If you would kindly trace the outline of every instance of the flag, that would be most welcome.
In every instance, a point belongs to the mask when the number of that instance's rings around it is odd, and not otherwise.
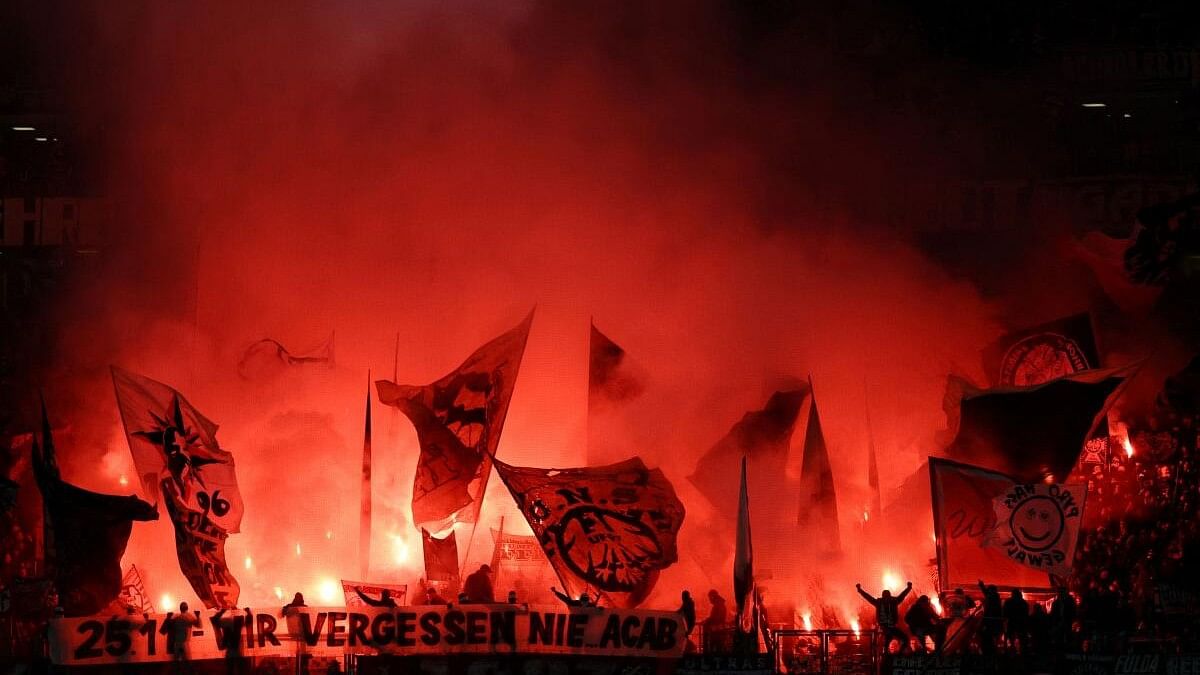
[[[35,440],[32,453],[34,474],[44,501],[48,575],[54,579],[59,597],[59,603],[68,617],[99,613],[118,597],[122,587],[121,561],[132,529],[132,522],[155,520],[159,516],[153,506],[133,496],[120,497],[85,490],[61,480],[48,420],[43,404],[42,447]]]
[[[519,535],[491,528],[494,546],[491,562],[494,587],[515,590],[523,602],[557,601],[549,591],[550,587],[559,583],[555,572],[536,537],[527,535]]]
[[[634,607],[644,600],[653,588],[660,571],[677,561],[676,537],[685,515],[684,507],[661,470],[650,470],[636,457],[615,464],[557,470],[511,466],[496,460],[497,471],[527,520],[568,595],[575,597],[584,592],[605,597],[609,606]]]
[[[882,504],[878,470],[876,458],[876,449],[872,438],[868,448],[868,483],[871,494],[871,503],[869,511],[869,517],[873,520],[877,520],[882,512]]]
[[[371,406],[370,374],[368,371],[368,381],[365,408],[365,419],[360,494],[359,560],[360,576],[364,578],[368,577],[371,543],[372,505],[372,483],[371,479],[372,457],[372,429]]]
[[[737,532],[733,573],[735,594],[737,605],[736,626],[740,633],[754,633],[756,614],[756,593],[754,575],[753,548],[747,480],[747,458],[743,457],[741,462],[740,485],[737,516]]]
[[[1009,495],[1016,487],[1033,485],[1006,474],[967,464],[931,457],[929,461],[929,472],[939,583],[942,590],[973,586],[978,580],[1001,587],[1019,587],[1026,590],[1053,588],[1049,569],[1036,569],[1009,555],[1007,548],[992,544],[999,522],[995,500]],[[1072,539],[1078,527],[1077,518],[1072,526],[1064,518],[1064,532],[1060,540]],[[1036,537],[1045,536],[1044,530],[1032,531]],[[1040,520],[1040,512],[1034,517]],[[1069,556],[1064,562],[1069,565]]]
[[[393,600],[400,606],[406,604],[407,584],[385,584],[374,582],[364,582],[349,580],[341,580],[346,609],[366,607],[370,606],[357,594],[356,590],[361,590],[363,594],[374,600],[378,600],[384,590],[389,591]]]
[[[450,581],[459,579],[458,551],[455,534],[453,530],[443,538],[436,538],[426,530],[421,528],[425,569],[425,578],[431,581]]]
[[[818,553],[828,555],[840,552],[840,536],[836,494],[832,472],[815,397],[811,401],[805,439],[799,497],[799,509],[797,520],[800,535],[806,539],[805,546]]]
[[[592,322],[590,333],[589,368],[589,411],[593,412],[618,404],[626,403],[640,395],[644,389],[642,379],[628,361],[626,351],[597,329]]]
[[[532,311],[520,325],[482,346],[455,370],[432,384],[423,386],[403,385],[381,380],[376,383],[381,403],[399,408],[410,419],[416,430],[421,449],[414,481],[412,509],[414,523],[436,532],[445,531],[455,522],[475,522],[500,438],[533,317]]]
[[[1086,500],[1086,484],[1039,483],[1015,484],[993,498],[992,503],[997,526],[984,541],[984,545],[998,547],[1011,560],[1036,570],[1042,570],[1058,577],[1070,576],[1074,558],[1074,553]]]
[[[122,579],[120,592],[118,596],[118,602],[121,607],[131,607],[142,613],[154,613],[154,605],[146,591],[144,581],[136,565],[131,565]]]
[[[1004,335],[984,349],[984,365],[993,386],[1032,386],[1081,371],[1100,368],[1100,360],[1089,313],[1082,313]]]
[[[642,394],[644,387],[643,372],[628,358],[625,350],[598,330],[593,322],[590,326],[587,440],[587,452],[588,464],[606,463],[616,456],[622,456],[626,453],[614,440],[613,427],[617,417],[625,405]]]
[[[1119,388],[1133,372],[1135,367],[1087,371],[1029,387],[998,388],[983,390],[963,383],[957,432],[947,450],[948,456],[954,459],[990,467],[1015,475],[1019,481],[1038,482],[1050,476],[1062,479],[1073,469],[1092,428],[1102,419],[1108,408],[1117,397]]]
[[[755,478],[762,477],[763,485],[755,481],[756,493],[759,499],[783,499],[789,491],[785,484],[787,456],[795,423],[808,391],[807,387],[797,390],[774,392],[762,410],[749,412],[715,445],[699,460],[693,473],[688,479],[716,508],[717,512],[729,517],[736,513],[737,497],[729,483],[729,477],[736,474],[742,457],[748,458]]]
[[[232,454],[220,447],[216,439],[217,426],[193,407],[180,392],[160,382],[113,367],[112,372],[119,406],[127,438],[139,477],[147,494],[164,501],[175,528],[177,553],[181,570],[207,608],[235,607],[240,589],[225,561],[224,544],[229,535],[239,531],[243,510]]]
[[[277,375],[286,368],[308,364],[324,364],[331,367],[334,362],[334,334],[331,333],[328,339],[320,345],[299,354],[293,354],[280,342],[271,338],[265,338],[251,344],[243,353],[238,362],[238,374],[244,379],[260,379]]]

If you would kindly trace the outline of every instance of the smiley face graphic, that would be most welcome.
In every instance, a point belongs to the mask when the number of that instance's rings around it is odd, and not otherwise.
[[[1058,543],[1065,528],[1065,518],[1062,510],[1057,501],[1047,496],[1032,496],[1020,502],[1011,512],[1009,524],[1013,537],[1020,546],[1031,552],[1040,552],[1048,550]]]

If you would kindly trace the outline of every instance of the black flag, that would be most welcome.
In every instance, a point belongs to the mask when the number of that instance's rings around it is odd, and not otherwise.
[[[736,515],[738,495],[730,480],[731,476],[737,475],[742,458],[748,458],[756,500],[781,498],[789,447],[796,420],[809,389],[804,388],[790,391],[775,392],[762,410],[749,412],[715,445],[701,458],[689,480],[720,512],[732,520]]]
[[[459,579],[458,553],[456,535],[452,529],[444,538],[436,538],[426,530],[421,528],[426,578],[431,581],[454,581]]]
[[[641,394],[644,388],[641,378],[631,367],[625,350],[597,329],[595,323],[591,324],[589,354],[589,410],[593,411],[617,404],[628,402]]]
[[[1101,420],[1122,384],[1133,373],[1134,367],[1087,371],[1029,387],[998,388],[982,390],[962,382],[957,434],[947,449],[949,458],[1011,474],[1021,481],[1040,482],[1050,476],[1059,481],[1064,480],[1075,465],[1090,432]]]
[[[117,598],[122,589],[122,573],[120,565],[134,521],[156,520],[158,516],[155,507],[133,496],[120,497],[85,490],[61,480],[48,419],[43,405],[42,448],[33,443],[33,470],[45,504],[46,518],[47,565],[49,574],[55,581],[61,606],[67,616],[79,616],[99,613]]]
[[[821,426],[816,399],[812,396],[805,438],[797,522],[801,535],[805,537],[811,550],[826,555],[840,553],[840,535],[836,491],[826,443]]]
[[[412,509],[414,523],[437,532],[446,530],[455,522],[476,522],[491,467],[491,460],[497,449],[533,318],[532,311],[521,324],[480,347],[455,370],[433,383],[424,386],[404,385],[382,380],[375,382],[381,403],[399,408],[413,423],[421,448],[414,483]]]

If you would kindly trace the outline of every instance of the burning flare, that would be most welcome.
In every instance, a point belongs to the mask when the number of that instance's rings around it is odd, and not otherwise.
[[[904,587],[898,575],[886,568],[883,572],[881,582],[882,588],[894,592]]]
[[[341,591],[341,586],[338,580],[329,577],[321,579],[317,591],[318,597],[323,604],[331,605],[336,602]]]

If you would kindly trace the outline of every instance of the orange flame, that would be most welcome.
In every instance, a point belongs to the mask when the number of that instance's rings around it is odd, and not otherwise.
[[[804,630],[809,631],[813,630],[812,620],[811,613],[806,611],[802,615],[802,619]]]
[[[853,631],[856,638],[861,637],[861,630],[860,625],[857,619],[851,619],[849,623],[852,631]]]
[[[1126,434],[1123,439],[1122,442],[1127,458],[1132,458],[1134,455],[1134,448],[1128,435]]]

